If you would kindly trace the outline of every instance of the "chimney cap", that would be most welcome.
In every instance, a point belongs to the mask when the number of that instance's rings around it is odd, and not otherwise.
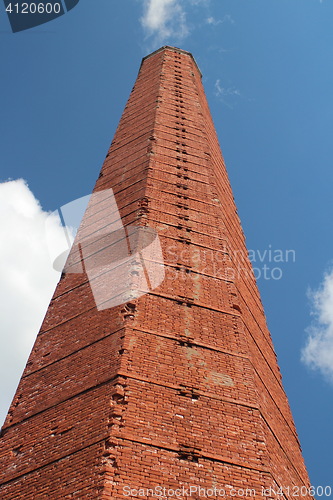
[[[170,50],[179,53],[184,54],[192,58],[193,61],[198,71],[201,78],[202,78],[202,74],[195,59],[191,53],[185,50],[175,47],[167,45],[165,45],[154,51],[143,58],[140,66],[140,70],[144,61],[154,55],[158,53],[162,52],[166,50]]]

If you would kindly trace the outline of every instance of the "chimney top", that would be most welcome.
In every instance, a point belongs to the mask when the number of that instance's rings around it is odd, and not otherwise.
[[[143,58],[141,64],[140,68],[145,60],[158,53],[166,50],[170,50],[179,53],[184,54],[192,58],[193,61],[200,75],[202,78],[202,74],[195,59],[191,53],[182,49],[175,47],[167,45],[165,45],[154,51]]]

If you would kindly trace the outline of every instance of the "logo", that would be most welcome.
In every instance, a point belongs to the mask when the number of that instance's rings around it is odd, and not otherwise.
[[[11,1],[9,0],[4,0],[5,7],[11,26],[13,33],[18,32],[32,28],[48,22],[61,16],[73,9],[78,4],[80,0],[18,0]]]
[[[86,273],[91,287],[97,309],[102,310],[122,304],[148,293],[159,286],[163,282],[165,274],[162,251],[158,235],[155,230],[149,227],[133,226],[124,226],[120,215],[112,189],[107,189],[79,199],[67,204],[49,215],[46,222],[46,238],[51,260],[55,269],[64,273]],[[56,223],[62,226],[63,230],[55,242],[53,229]],[[84,214],[83,222],[77,229]]]

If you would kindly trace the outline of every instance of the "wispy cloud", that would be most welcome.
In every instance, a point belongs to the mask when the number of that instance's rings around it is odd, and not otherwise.
[[[0,318],[0,339],[1,343],[0,358],[0,425],[1,425],[13,396],[17,385],[56,284],[59,278],[59,273],[53,270],[48,253],[45,238],[45,223],[48,213],[43,210],[23,179],[0,183],[0,238],[1,242],[0,251],[0,272],[2,284],[0,292],[1,313]],[[55,219],[50,228],[55,239],[61,236],[63,230]]]
[[[216,96],[220,96],[235,95],[239,96],[241,95],[239,90],[233,87],[230,87],[226,88],[221,86],[221,84],[220,79],[217,79],[215,83],[215,90]]]
[[[206,24],[216,26],[223,23],[228,22],[231,24],[234,24],[235,22],[232,17],[228,14],[227,14],[221,19],[216,19],[212,16],[209,16],[206,20]]]
[[[309,291],[309,297],[311,301],[312,309],[312,313],[314,320],[311,326],[307,329],[308,335],[307,342],[302,352],[302,361],[312,369],[320,371],[326,379],[333,383],[333,269],[326,273],[320,287],[316,290]]]
[[[230,98],[238,97],[242,97],[240,92],[237,88],[233,87],[222,87],[220,79],[217,79],[214,86],[215,90],[215,94],[225,105],[231,109],[233,108],[232,99]]]
[[[183,4],[180,0],[144,0],[144,13],[140,20],[142,26],[146,34],[146,37],[153,37],[155,43],[162,43],[172,38],[179,40],[184,39],[189,33],[189,29],[187,25],[186,14]]]
[[[188,0],[191,5],[198,6],[208,6],[210,2],[210,0]]]

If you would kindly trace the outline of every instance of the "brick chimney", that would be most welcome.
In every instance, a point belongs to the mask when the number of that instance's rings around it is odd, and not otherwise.
[[[145,57],[99,177],[63,274],[54,294],[1,433],[1,500],[78,500],[164,497],[180,499],[210,497],[269,499],[281,487],[286,499],[293,499],[293,488],[308,487],[309,481],[255,280],[222,155],[202,85],[200,72],[192,54],[168,45]],[[303,499],[312,498],[305,492]]]

